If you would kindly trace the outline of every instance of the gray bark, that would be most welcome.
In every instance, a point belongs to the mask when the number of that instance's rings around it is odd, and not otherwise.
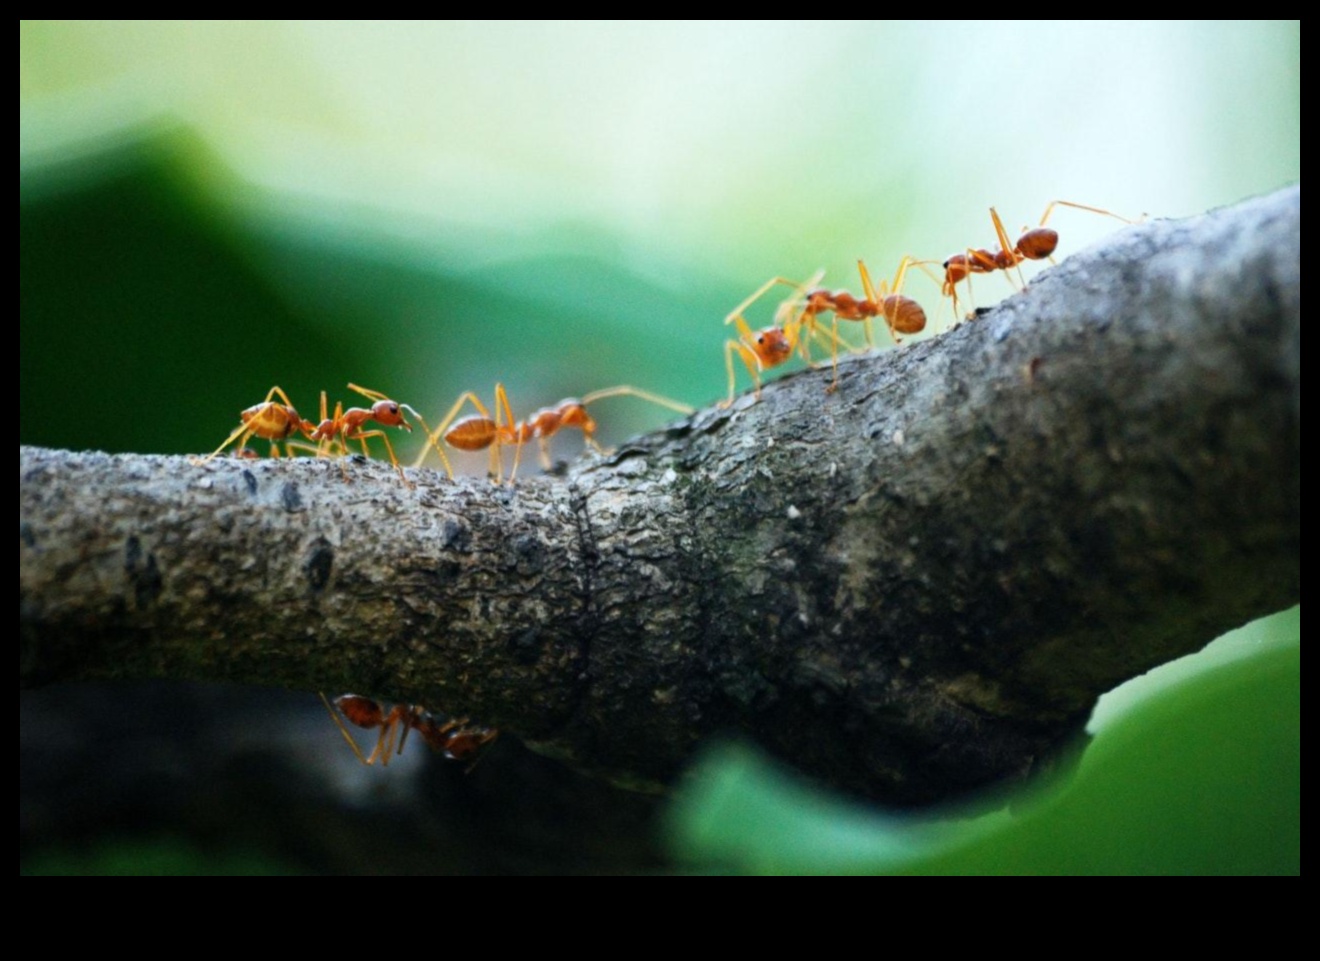
[[[20,449],[20,685],[93,678],[199,678],[364,693],[471,716],[623,785],[651,789],[670,783],[701,740],[723,732],[745,733],[823,780],[893,804],[925,803],[1025,773],[1078,733],[1099,694],[1240,624],[1300,600],[1300,188],[1198,217],[1131,226],[1040,275],[1024,293],[941,336],[840,364],[840,389],[827,395],[828,368],[782,377],[723,411],[713,407],[554,476],[500,486],[416,469],[411,490],[385,465],[323,461],[218,459],[200,467],[180,458]]]

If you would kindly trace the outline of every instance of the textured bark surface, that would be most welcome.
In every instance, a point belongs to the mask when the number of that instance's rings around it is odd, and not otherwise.
[[[627,786],[651,788],[670,782],[703,737],[740,730],[823,780],[890,803],[925,803],[1025,772],[1078,731],[1101,692],[1300,598],[1300,190],[1295,188],[1201,217],[1129,227],[1039,276],[1026,292],[941,337],[840,364],[840,390],[827,395],[828,369],[784,377],[726,410],[707,409],[601,458],[582,458],[561,478],[528,478],[509,488],[416,470],[409,490],[387,466],[323,461],[255,461],[20,450],[20,682],[27,687],[71,678],[198,678],[372,694],[472,716]]]

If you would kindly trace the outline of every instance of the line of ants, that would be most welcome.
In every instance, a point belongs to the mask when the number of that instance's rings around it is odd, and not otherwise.
[[[1047,206],[1036,228],[1025,228],[1016,243],[1011,241],[996,210],[991,206],[990,215],[999,245],[997,249],[969,247],[942,262],[943,278],[938,278],[927,268],[932,262],[903,256],[892,282],[874,285],[864,261],[857,260],[864,295],[859,297],[846,290],[833,291],[815,286],[824,274],[819,272],[802,284],[778,275],[767,281],[726,316],[725,324],[736,324],[739,338],[726,340],[724,351],[729,394],[721,406],[730,407],[735,395],[734,355],[739,356],[750,375],[759,398],[762,372],[787,362],[797,351],[810,366],[810,343],[814,340],[829,346],[834,376],[826,393],[838,390],[838,346],[854,349],[839,336],[838,321],[862,321],[866,350],[874,346],[871,320],[883,318],[895,343],[926,328],[927,318],[919,303],[901,292],[908,269],[916,266],[940,283],[942,296],[951,298],[955,320],[959,317],[957,286],[966,280],[970,292],[971,274],[1018,270],[1019,280],[1026,285],[1019,266],[1026,260],[1052,259],[1059,241],[1057,230],[1044,226],[1057,207],[1064,206],[1112,217],[1130,225],[1135,222],[1104,209],[1056,199]],[[793,294],[779,306],[772,325],[753,331],[743,313],[777,284],[793,288]],[[832,312],[831,329],[827,335],[818,324],[819,316]]]
[[[736,393],[735,356],[745,365],[759,398],[762,373],[788,361],[797,352],[810,366],[812,341],[829,347],[834,375],[826,392],[838,389],[838,348],[855,349],[839,334],[839,321],[862,322],[867,348],[874,346],[872,320],[883,319],[895,343],[926,328],[927,317],[919,302],[901,292],[909,269],[916,266],[936,280],[958,316],[958,285],[966,281],[970,292],[971,275],[1018,270],[1025,260],[1051,259],[1058,244],[1058,233],[1045,225],[1057,207],[1064,206],[1112,217],[1129,224],[1134,221],[1100,208],[1057,199],[1046,206],[1037,227],[1025,229],[1013,243],[994,207],[989,212],[999,246],[995,249],[969,247],[942,262],[942,281],[927,268],[932,262],[903,257],[892,280],[875,285],[863,260],[857,261],[863,295],[817,287],[823,271],[801,284],[781,276],[771,277],[726,316],[725,324],[736,324],[738,338],[725,340],[724,351],[729,394],[721,406],[730,406]],[[503,384],[495,384],[492,413],[472,390],[462,393],[433,432],[414,408],[351,382],[349,388],[372,401],[370,408],[336,405],[331,416],[325,391],[321,393],[320,420],[316,424],[303,420],[282,388],[272,387],[264,401],[241,412],[239,424],[215,451],[196,463],[211,461],[234,443],[239,456],[250,456],[245,444],[254,437],[269,440],[274,457],[300,450],[320,456],[347,456],[350,441],[358,441],[366,457],[368,438],[379,437],[404,485],[411,486],[383,427],[413,430],[404,413],[412,414],[426,434],[426,442],[412,466],[421,466],[433,448],[451,479],[453,468],[440,442],[461,451],[490,450],[490,474],[497,484],[503,480],[503,447],[514,446],[514,461],[507,480],[515,480],[524,444],[537,440],[543,466],[549,467],[548,440],[562,429],[581,429],[587,448],[602,451],[594,438],[597,424],[586,407],[607,397],[632,396],[686,415],[694,412],[692,406],[628,385],[607,388],[537,410],[523,420],[516,420]],[[754,331],[743,315],[772,288],[783,285],[794,292],[779,305],[772,325]],[[470,405],[477,413],[458,418],[465,405]],[[829,332],[823,329],[822,317],[831,315]],[[307,442],[292,439],[301,433]]]
[[[724,343],[728,396],[719,406],[730,407],[736,394],[735,355],[746,367],[759,400],[763,372],[786,363],[797,352],[809,366],[812,341],[830,349],[833,377],[826,393],[838,390],[838,348],[856,349],[839,334],[839,321],[862,322],[866,349],[874,346],[872,320],[883,320],[894,343],[926,329],[927,317],[919,302],[901,292],[909,269],[917,267],[941,285],[941,295],[952,300],[954,318],[958,318],[958,285],[967,282],[970,300],[971,275],[1016,271],[1022,284],[1021,264],[1027,260],[1053,259],[1059,233],[1045,225],[1057,207],[1065,206],[1133,222],[1107,210],[1057,199],[1046,207],[1036,228],[1024,228],[1016,243],[1011,240],[995,208],[989,210],[998,245],[997,249],[968,247],[942,261],[942,280],[928,268],[932,262],[903,257],[892,280],[875,285],[863,260],[857,261],[863,295],[818,287],[823,271],[801,284],[779,275],[768,280],[725,316],[725,324],[735,324],[739,336]],[[461,394],[433,431],[414,408],[350,382],[349,388],[371,401],[371,407],[345,407],[339,401],[330,415],[326,392],[321,393],[319,422],[303,420],[281,387],[272,387],[264,401],[241,412],[239,426],[207,457],[194,459],[195,464],[209,462],[234,444],[237,456],[252,456],[245,444],[254,437],[270,441],[272,456],[291,456],[297,451],[344,460],[352,440],[360,443],[364,457],[369,455],[367,439],[379,438],[402,482],[412,488],[384,428],[413,429],[405,414],[411,414],[426,434],[426,442],[412,466],[420,468],[433,448],[451,480],[455,474],[441,442],[459,451],[490,451],[490,475],[498,485],[503,479],[503,447],[514,447],[513,463],[507,479],[512,484],[519,468],[523,446],[536,440],[543,468],[550,468],[549,439],[568,427],[582,431],[586,447],[602,453],[594,437],[597,425],[587,406],[608,397],[632,396],[687,415],[693,407],[628,385],[607,388],[539,409],[517,421],[503,384],[495,384],[492,413],[472,390]],[[384,766],[402,750],[411,730],[448,759],[475,764],[482,749],[498,736],[497,729],[472,725],[465,719],[442,718],[417,705],[399,704],[388,710],[370,698],[348,694],[331,701],[320,696],[359,762]],[[773,324],[754,331],[743,315],[775,286],[788,286],[793,293],[778,306]],[[334,709],[358,727],[380,730],[374,750],[365,756]],[[823,316],[832,315],[829,330],[824,329]],[[476,412],[458,417],[468,404]]]
[[[287,395],[279,386],[272,387],[262,402],[240,412],[240,423],[219,447],[205,458],[193,458],[195,465],[209,462],[235,443],[237,456],[250,456],[245,444],[254,437],[270,441],[272,456],[280,457],[280,443],[285,444],[285,457],[299,450],[323,457],[343,457],[349,453],[348,441],[360,441],[364,457],[369,455],[366,439],[379,436],[404,485],[412,487],[384,430],[364,428],[370,423],[412,431],[404,412],[413,415],[426,434],[426,444],[412,467],[422,466],[429,451],[434,448],[451,480],[455,474],[440,441],[460,451],[491,450],[491,477],[499,484],[503,478],[502,449],[511,445],[515,447],[514,463],[507,480],[514,481],[524,445],[534,440],[538,443],[543,467],[550,468],[549,439],[561,430],[569,428],[581,430],[587,447],[602,452],[594,437],[598,425],[586,407],[608,397],[633,396],[684,414],[694,413],[694,407],[627,385],[606,388],[535,411],[524,420],[515,421],[504,385],[495,384],[494,416],[473,391],[463,393],[433,432],[413,407],[352,383],[348,387],[373,401],[371,408],[345,408],[337,402],[333,416],[327,414],[327,394],[321,393],[321,420],[315,424],[301,417]],[[469,404],[478,412],[458,419],[464,404]],[[315,445],[291,439],[300,434]]]

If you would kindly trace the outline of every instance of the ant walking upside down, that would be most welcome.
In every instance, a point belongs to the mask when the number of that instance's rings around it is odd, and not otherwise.
[[[476,763],[483,748],[498,737],[498,729],[470,724],[467,719],[447,718],[433,713],[417,705],[397,704],[387,711],[380,702],[360,695],[346,694],[336,698],[332,704],[323,692],[320,697],[357,759],[368,767],[379,761],[382,767],[387,766],[391,758],[402,753],[409,733],[415,730],[431,748],[450,760]],[[377,743],[369,756],[364,755],[339,716],[340,711],[354,725],[368,730],[379,729]]]

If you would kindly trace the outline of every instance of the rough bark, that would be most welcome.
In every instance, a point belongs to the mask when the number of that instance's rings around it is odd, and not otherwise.
[[[630,787],[667,785],[702,739],[721,732],[744,732],[821,779],[891,803],[924,803],[1026,772],[1079,731],[1099,694],[1248,620],[1298,602],[1300,594],[1300,188],[1199,217],[1132,226],[1040,275],[1025,292],[942,336],[841,364],[839,391],[827,395],[828,369],[783,377],[726,410],[711,408],[554,477],[521,479],[511,487],[411,470],[411,490],[386,466],[321,460],[255,461],[20,450],[20,683],[28,686],[75,678],[197,678],[366,693],[469,715]]]

